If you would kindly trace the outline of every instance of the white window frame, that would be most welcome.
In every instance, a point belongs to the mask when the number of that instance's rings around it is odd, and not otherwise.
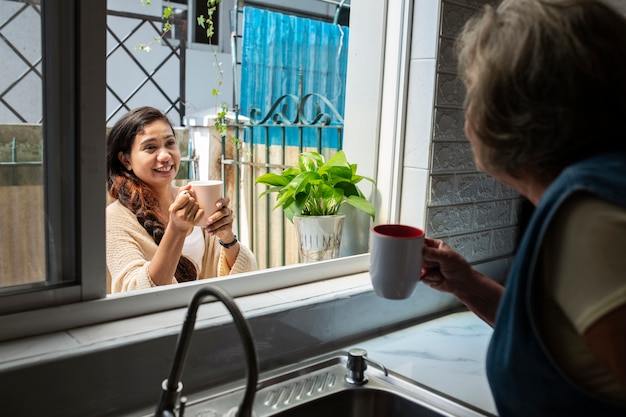
[[[54,25],[45,30],[46,35],[58,34],[60,43],[79,40],[77,57],[57,55],[50,70],[58,82],[47,91],[46,105],[56,107],[56,112],[47,113],[47,133],[55,138],[67,137],[67,141],[47,140],[46,145],[58,154],[60,175],[49,175],[46,192],[53,210],[74,209],[76,217],[64,219],[51,227],[75,230],[60,247],[55,247],[67,261],[67,270],[76,270],[78,283],[61,288],[2,298],[2,306],[12,305],[13,313],[0,316],[0,340],[4,340],[63,330],[186,306],[193,293],[207,281],[201,281],[105,296],[105,220],[104,211],[105,155],[104,144],[105,130],[104,75],[106,0],[51,0]],[[397,126],[404,126],[404,110],[406,103],[405,90],[412,1],[404,0],[356,2],[351,9],[351,37],[349,54],[347,95],[360,91],[346,102],[346,147],[357,164],[372,171],[363,173],[378,178],[394,178],[379,184],[377,191],[381,196],[394,196],[401,178],[393,168],[397,153],[377,151],[382,128],[387,129],[384,116],[390,114]],[[275,268],[212,280],[236,297],[311,282],[368,271],[369,255],[363,254],[319,263]],[[385,131],[384,151],[391,144],[397,150],[402,140],[403,127]],[[376,219],[379,223],[398,220],[391,210],[379,202],[382,214]],[[56,27],[72,28],[74,12],[80,17],[78,25],[71,35],[64,35]],[[75,141],[75,167],[63,159]],[[74,62],[76,71],[75,77],[61,71],[69,62]],[[74,180],[69,190],[64,180],[75,173]],[[359,142],[352,150],[350,137],[359,137]],[[37,309],[42,300],[56,305]],[[64,97],[70,92],[70,107]],[[388,159],[374,163],[382,156]]]

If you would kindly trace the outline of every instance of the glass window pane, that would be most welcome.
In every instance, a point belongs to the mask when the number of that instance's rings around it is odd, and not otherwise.
[[[0,0],[0,63],[0,125],[0,220],[0,287],[46,282],[44,217],[44,202],[42,152],[43,147],[42,120],[42,90],[41,6],[30,2]]]
[[[106,2],[101,0],[80,3],[76,0],[0,0],[0,87],[0,198],[4,199],[0,207],[0,319],[14,322],[14,313],[100,298],[105,295],[104,237],[104,197],[101,186],[104,181],[105,50]],[[3,322],[4,335],[12,333]]]

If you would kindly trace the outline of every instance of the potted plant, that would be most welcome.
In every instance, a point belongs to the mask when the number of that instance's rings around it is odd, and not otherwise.
[[[334,258],[339,254],[344,215],[339,212],[342,204],[346,203],[366,213],[375,219],[375,208],[365,197],[357,185],[364,179],[375,184],[374,179],[356,174],[357,166],[347,161],[344,151],[340,150],[327,160],[318,152],[303,152],[299,154],[297,166],[286,167],[280,174],[267,173],[258,177],[254,183],[270,186],[259,198],[271,193],[277,193],[275,208],[281,207],[287,219],[295,225],[300,245],[300,253],[301,261],[306,262]]]

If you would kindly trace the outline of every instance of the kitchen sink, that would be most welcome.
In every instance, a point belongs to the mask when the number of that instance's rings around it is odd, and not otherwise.
[[[422,417],[459,416],[463,417],[492,416],[488,413],[432,390],[400,375],[370,363],[364,373],[366,381],[357,384],[348,382],[347,352],[335,352],[335,353],[283,368],[263,375],[259,382],[253,409],[253,417],[307,417],[311,416],[334,417]],[[191,396],[186,401],[183,415],[187,417],[234,417],[243,396],[244,384],[239,383]]]
[[[377,389],[365,388],[363,389],[351,389],[338,392],[300,405],[273,415],[279,417],[316,417],[320,416],[329,417],[370,417],[393,416],[432,417],[438,417],[447,415],[416,401],[396,393]]]

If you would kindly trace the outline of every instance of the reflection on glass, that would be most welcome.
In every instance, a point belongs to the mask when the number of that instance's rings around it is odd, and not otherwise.
[[[0,75],[0,156],[0,215],[0,287],[46,282],[42,152],[43,143],[42,130],[42,62],[40,5],[28,2],[0,0]]]

